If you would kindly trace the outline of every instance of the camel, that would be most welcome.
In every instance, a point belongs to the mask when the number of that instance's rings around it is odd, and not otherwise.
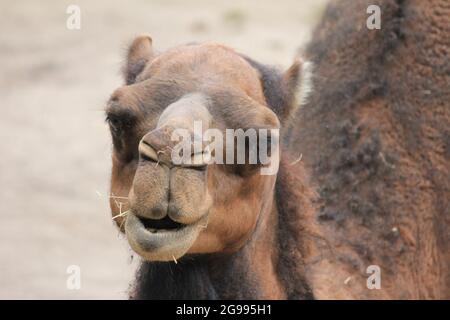
[[[305,52],[285,71],[261,64],[223,45],[207,43],[181,45],[161,53],[154,50],[151,36],[138,36],[130,46],[124,71],[125,85],[114,91],[105,110],[113,144],[110,206],[114,220],[125,234],[132,249],[143,258],[129,297],[136,299],[379,299],[450,298],[449,250],[450,196],[448,84],[449,68],[447,57],[449,48],[445,31],[449,9],[444,0],[435,0],[433,7],[419,1],[377,0],[382,9],[383,23],[381,31],[365,29],[367,1],[346,0],[331,3]],[[200,121],[204,128],[267,128],[280,131],[280,160],[277,175],[260,175],[261,164],[199,164],[188,166],[175,165],[169,155],[175,146],[171,135],[179,126],[192,133],[192,121]],[[369,288],[367,269],[377,265],[381,273],[381,288]],[[312,78],[309,60],[315,66]]]

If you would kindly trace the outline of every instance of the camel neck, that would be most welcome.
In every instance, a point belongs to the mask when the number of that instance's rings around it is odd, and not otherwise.
[[[212,257],[209,265],[210,277],[216,291],[221,298],[230,299],[282,299],[287,297],[278,278],[277,269],[278,254],[276,237],[277,237],[278,214],[273,197],[265,201],[255,231],[244,247],[235,253],[229,255]]]

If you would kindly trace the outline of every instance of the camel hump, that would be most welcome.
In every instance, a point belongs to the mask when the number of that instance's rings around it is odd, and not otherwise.
[[[430,298],[450,298],[450,233],[450,105],[450,81],[449,42],[450,8],[447,0],[423,1],[376,1],[381,9],[381,29],[367,29],[367,8],[372,1],[348,1],[330,2],[321,24],[314,33],[306,55],[315,65],[314,79],[315,89],[309,101],[296,115],[295,126],[291,130],[289,149],[303,154],[303,160],[312,171],[313,182],[320,186],[321,209],[317,216],[320,225],[331,234],[331,244],[341,243],[335,254],[338,261],[335,266],[344,265],[355,273],[365,275],[368,265],[379,265],[384,272],[385,294],[391,297]],[[370,294],[364,286],[359,297]]]

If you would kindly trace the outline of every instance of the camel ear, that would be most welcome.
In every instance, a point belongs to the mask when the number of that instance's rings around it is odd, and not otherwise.
[[[125,80],[127,85],[132,84],[136,81],[137,76],[141,73],[148,62],[151,61],[154,56],[152,45],[152,38],[146,35],[142,35],[134,39],[128,50],[127,55],[127,59],[126,64],[124,68],[124,74]]]
[[[269,107],[273,110],[280,120],[282,125],[286,124],[299,107],[307,102],[307,99],[312,90],[312,64],[299,58],[297,58],[289,69],[283,72],[276,68],[261,64],[246,56],[242,56],[246,61],[259,72],[265,98]]]
[[[290,68],[282,75],[282,87],[287,105],[288,110],[284,112],[289,115],[293,115],[297,108],[307,103],[310,95],[313,89],[312,84],[312,63],[301,59],[302,58],[296,58]]]

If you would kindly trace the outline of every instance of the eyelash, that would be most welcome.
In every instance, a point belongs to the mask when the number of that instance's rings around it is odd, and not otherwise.
[[[105,120],[109,125],[112,131],[117,132],[121,130],[123,126],[123,125],[122,121],[118,120],[119,119],[112,118],[109,116],[107,116]]]
[[[133,135],[132,129],[135,123],[134,120],[123,116],[120,117],[116,115],[107,115],[105,120],[108,124],[111,132],[113,142],[115,146],[120,151],[124,145],[124,139],[130,140],[127,138]]]

